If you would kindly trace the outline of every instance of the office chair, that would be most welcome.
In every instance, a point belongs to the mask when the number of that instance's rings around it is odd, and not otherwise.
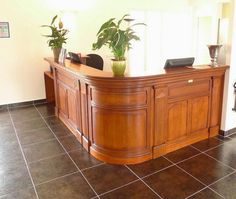
[[[103,70],[103,61],[102,57],[96,54],[87,54],[88,57],[86,59],[86,65],[87,65],[94,68],[101,70]]]

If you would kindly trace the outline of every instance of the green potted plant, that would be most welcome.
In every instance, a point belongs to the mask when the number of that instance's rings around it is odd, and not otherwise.
[[[49,48],[50,46],[53,51],[54,57],[54,61],[58,62],[59,55],[62,48],[63,44],[65,44],[67,39],[66,36],[69,31],[68,30],[63,28],[63,24],[61,20],[59,20],[58,27],[55,24],[55,22],[58,16],[56,16],[58,15],[54,16],[52,20],[50,25],[42,25],[42,27],[46,27],[51,29],[51,34],[49,35],[42,35],[44,36],[48,38],[49,38],[47,42],[48,42]]]
[[[93,43],[92,48],[93,50],[100,49],[103,45],[108,46],[111,50],[114,56],[112,60],[112,69],[115,76],[123,76],[125,71],[126,65],[126,59],[125,54],[131,47],[131,41],[134,40],[140,40],[140,38],[136,35],[134,30],[132,28],[133,26],[140,25],[146,25],[143,23],[136,23],[132,25],[126,27],[126,29],[122,29],[121,26],[122,22],[124,21],[128,22],[133,20],[134,19],[126,18],[130,15],[126,14],[116,23],[114,22],[115,18],[112,18],[105,22],[101,27],[97,34],[97,39],[96,43]]]

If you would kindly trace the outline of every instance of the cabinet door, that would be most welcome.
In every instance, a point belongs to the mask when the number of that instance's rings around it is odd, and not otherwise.
[[[77,116],[77,104],[76,91],[71,89],[69,89],[67,90],[68,94],[68,117],[71,123],[75,126],[76,126]]]
[[[195,98],[189,100],[189,132],[192,133],[196,132],[203,129],[208,128],[209,120],[209,96],[204,96]]]
[[[172,103],[171,102],[168,106],[168,133],[167,140],[170,141],[181,138],[182,137],[187,135],[187,128],[188,110],[188,101],[186,100],[182,101],[180,101]]]
[[[59,80],[57,84],[58,90],[58,104],[59,112],[62,113],[67,116],[68,115],[67,100],[67,90],[65,86],[64,87],[63,83],[60,83]]]

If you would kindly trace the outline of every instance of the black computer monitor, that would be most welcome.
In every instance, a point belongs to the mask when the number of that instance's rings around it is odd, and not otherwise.
[[[164,67],[165,69],[168,68],[180,67],[187,66],[192,66],[194,62],[195,57],[194,59],[194,57],[190,57],[186,58],[182,58],[172,59],[167,59]]]

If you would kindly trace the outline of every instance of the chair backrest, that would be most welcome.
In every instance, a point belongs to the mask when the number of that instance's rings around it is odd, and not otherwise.
[[[103,70],[103,62],[104,64],[102,57],[96,54],[87,54],[88,57],[86,59],[86,65],[87,65],[94,68],[101,70]]]

